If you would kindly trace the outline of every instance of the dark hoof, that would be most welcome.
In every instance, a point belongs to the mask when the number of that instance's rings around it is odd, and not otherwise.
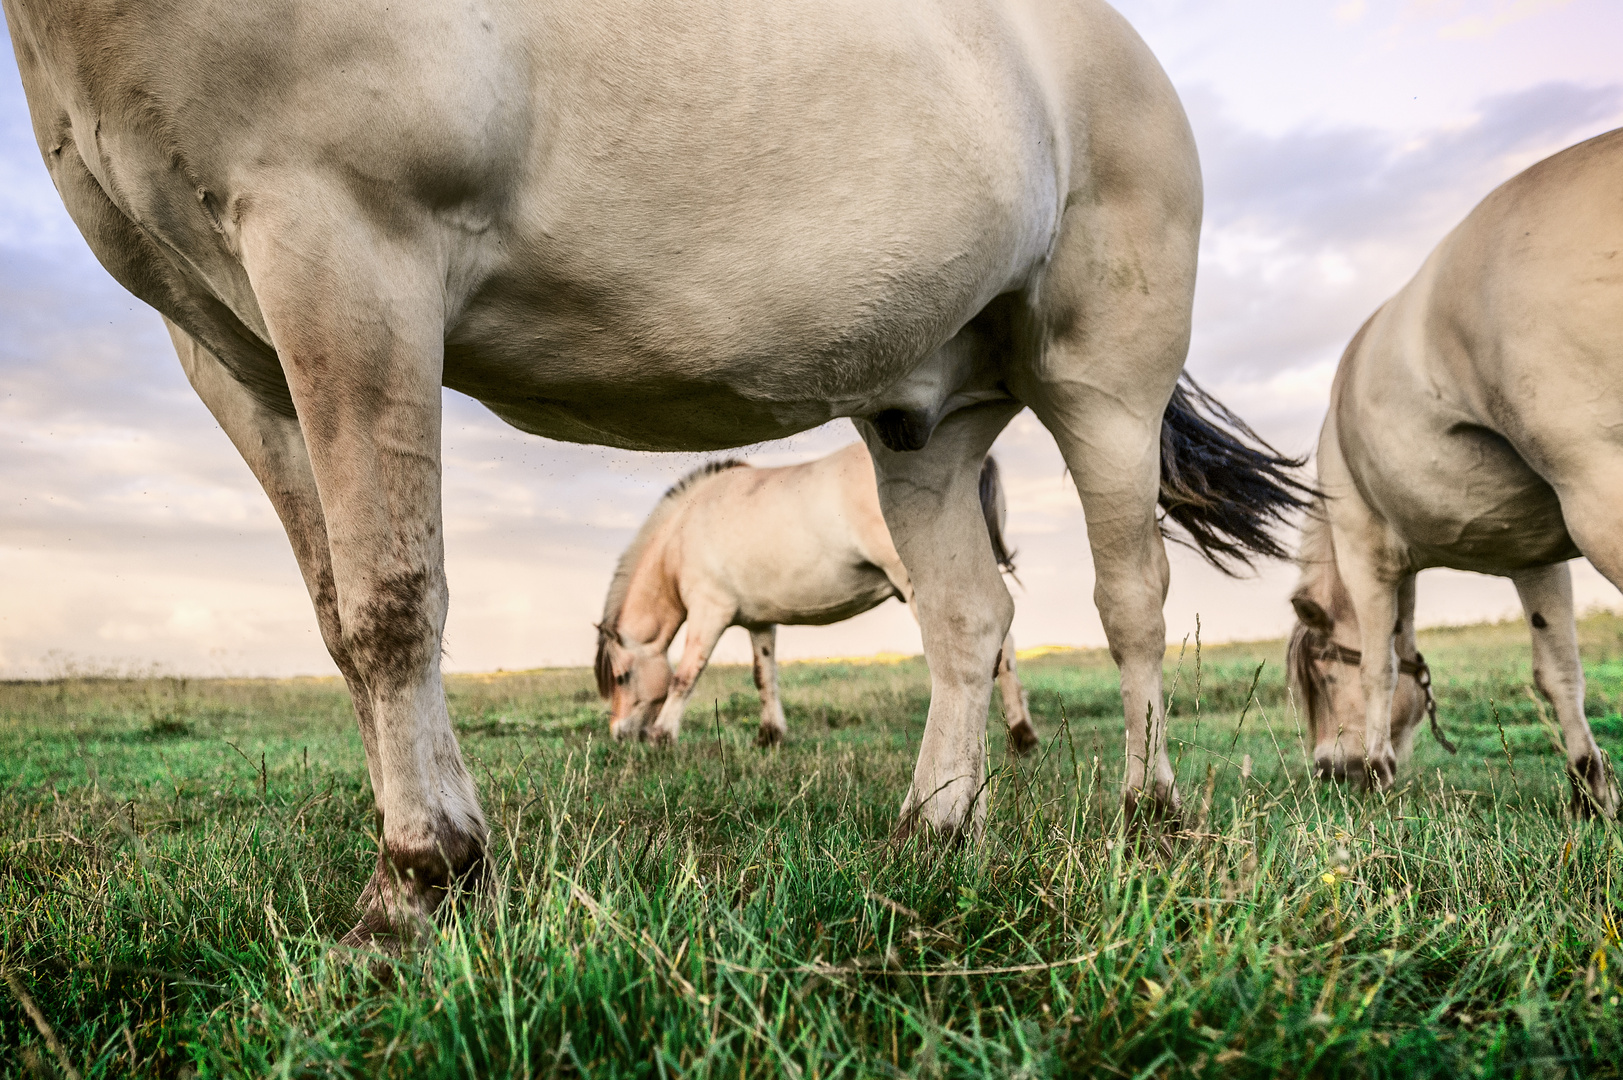
[[[1615,812],[1611,789],[1603,762],[1595,756],[1587,756],[1568,764],[1568,777],[1572,786],[1571,811],[1578,819],[1609,818]]]
[[[780,745],[783,741],[786,733],[783,729],[773,726],[763,724],[758,730],[754,742],[758,748],[768,748]]]
[[[1182,827],[1181,812],[1181,800],[1175,788],[1162,792],[1147,791],[1140,789],[1128,789],[1123,796],[1124,814],[1131,827],[1149,827],[1174,832],[1180,831]]]
[[[1014,752],[1020,755],[1026,755],[1040,745],[1040,738],[1031,724],[1027,721],[1008,728],[1007,735],[1009,745]]]

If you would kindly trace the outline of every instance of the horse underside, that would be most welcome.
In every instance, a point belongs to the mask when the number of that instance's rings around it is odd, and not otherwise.
[[[557,438],[645,449],[708,449],[778,437],[852,415],[873,456],[881,511],[910,579],[932,680],[931,710],[901,822],[949,839],[979,835],[985,811],[985,725],[995,665],[1013,612],[975,491],[990,443],[1023,406],[1055,434],[1088,516],[1098,606],[1121,671],[1127,730],[1125,801],[1171,815],[1178,802],[1165,740],[1161,683],[1167,565],[1156,511],[1164,460],[1180,477],[1179,520],[1236,528],[1242,555],[1295,497],[1223,424],[1198,423],[1163,443],[1162,426],[1187,351],[1202,194],[1192,136],[1175,93],[1143,43],[1107,5],[780,0],[741,8],[704,1],[522,5],[298,3],[289,8],[71,0],[52,11],[3,0],[41,153],[71,216],[112,276],[165,316],[187,377],[265,489],[288,532],[326,643],[354,698],[381,826],[380,857],[353,940],[414,931],[456,884],[483,872],[486,825],[446,712],[439,662],[447,603],[441,509],[441,386],[467,391],[516,426]],[[1197,445],[1223,468],[1181,473],[1171,459]],[[1262,478],[1235,506],[1210,488]]]

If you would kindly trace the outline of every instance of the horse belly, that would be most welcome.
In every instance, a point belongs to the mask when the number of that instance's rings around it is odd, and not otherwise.
[[[788,0],[770,5],[611,5],[600,27],[572,25],[540,62],[534,149],[491,250],[494,262],[451,329],[446,358],[446,380],[517,424],[550,433],[673,450],[774,437],[856,411],[906,375],[998,294],[1020,286],[1047,253],[1061,206],[1052,112],[1015,34],[987,32],[973,43],[929,0],[880,5],[829,0]],[[971,5],[974,17],[995,31],[997,4]]]
[[[883,574],[872,566],[850,566],[811,568],[809,573],[796,574],[793,567],[779,566],[771,574],[771,585],[761,582],[739,589],[741,600],[738,621],[747,625],[769,624],[792,625],[827,625],[840,622],[872,609],[896,595],[895,588]]]
[[[1570,559],[1579,555],[1566,528],[1557,494],[1500,435],[1478,425],[1458,424],[1435,442],[1435,448],[1426,460],[1404,462],[1403,469],[1384,469],[1392,479],[1376,505],[1405,538],[1418,564],[1500,574]]]

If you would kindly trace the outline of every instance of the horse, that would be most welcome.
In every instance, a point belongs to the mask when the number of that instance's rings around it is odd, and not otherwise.
[[[666,491],[618,561],[599,624],[595,671],[599,694],[610,702],[610,730],[616,739],[644,738],[663,743],[677,741],[687,701],[724,630],[743,625],[751,636],[754,680],[763,704],[756,745],[776,746],[788,731],[778,690],[776,634],[777,625],[827,625],[848,619],[895,597],[912,604],[912,584],[886,528],[869,453],[860,441],[813,461],[780,468],[755,468],[737,460],[715,461],[696,469]],[[1019,677],[1012,632],[1005,636],[995,668],[1010,745],[1022,754],[1039,744]],[[1014,574],[1014,561],[1003,535],[1006,509],[996,461],[988,455],[980,471],[979,496],[990,544],[1002,572]],[[683,622],[688,626],[681,657],[673,673],[666,653]]]
[[[39,148],[68,212],[110,275],[164,316],[185,374],[266,491],[289,535],[326,644],[354,700],[380,826],[378,858],[347,943],[392,948],[416,934],[456,882],[482,880],[488,827],[447,715],[439,660],[447,603],[441,504],[441,387],[471,395],[518,429],[556,439],[642,450],[718,450],[783,437],[850,416],[873,455],[881,508],[912,585],[933,693],[901,826],[953,843],[982,831],[989,676],[1013,614],[977,504],[979,463],[1010,418],[1029,406],[1055,437],[1084,504],[1103,624],[1121,673],[1127,736],[1124,801],[1170,815],[1179,803],[1162,723],[1161,675],[1168,568],[1158,507],[1218,562],[1278,553],[1272,530],[1301,500],[1291,469],[1193,392],[1174,395],[1188,350],[1203,191],[1193,136],[1177,95],[1145,43],[1104,0],[482,0],[286,0],[182,0],[134,6],[118,0],[2,0]]]
[[[1559,717],[1576,811],[1614,815],[1618,797],[1586,718],[1568,560],[1583,554],[1615,585],[1623,586],[1623,253],[1623,203],[1616,186],[1623,169],[1623,128],[1548,157],[1494,190],[1439,245],[1412,280],[1361,327],[1341,358],[1317,449],[1319,498],[1303,527],[1289,660],[1292,683],[1309,719],[1317,774],[1389,787],[1424,714],[1436,725],[1429,667],[1415,645],[1415,575],[1436,565],[1511,578],[1531,632],[1534,682]]]

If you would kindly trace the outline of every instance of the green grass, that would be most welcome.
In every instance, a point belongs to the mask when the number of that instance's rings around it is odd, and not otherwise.
[[[757,709],[746,669],[715,669],[698,689],[682,745],[672,752],[612,744],[585,669],[449,679],[451,706],[492,825],[497,879],[487,898],[444,918],[440,936],[380,979],[326,951],[355,918],[351,907],[373,864],[373,819],[360,746],[342,687],[329,680],[72,679],[0,685],[0,963],[52,1029],[81,1076],[625,1076],[1152,1075],[1589,1076],[1621,1073],[1620,833],[1568,819],[1561,760],[1531,700],[1525,632],[1502,624],[1422,634],[1457,759],[1422,735],[1394,793],[1374,797],[1311,784],[1275,642],[1170,651],[1174,746],[1192,839],[1160,851],[1120,821],[1121,723],[1114,670],[1100,653],[1059,654],[1023,664],[1045,745],[1038,759],[1008,760],[996,735],[986,843],[946,853],[887,843],[928,708],[923,665],[789,665],[783,673],[791,736],[778,752],[750,746]],[[1593,615],[1581,625],[1597,738],[1614,752],[1623,733],[1623,619]],[[13,991],[0,992],[0,1077],[60,1074],[60,1063]],[[1256,701],[1236,726],[1259,662]]]

